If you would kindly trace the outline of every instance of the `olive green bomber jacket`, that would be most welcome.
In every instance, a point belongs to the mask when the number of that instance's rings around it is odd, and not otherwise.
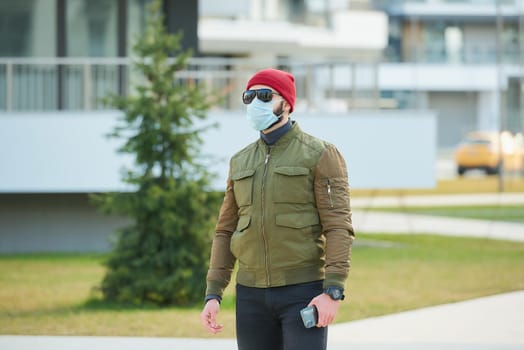
[[[216,226],[207,278],[207,295],[213,294],[221,296],[229,283],[236,259],[240,264],[236,281],[244,286],[265,288],[288,285],[324,279],[324,285],[343,287],[348,275],[350,264],[351,247],[354,236],[350,210],[348,177],[345,161],[335,147],[303,132],[295,121],[292,128],[273,145],[269,147],[260,139],[246,147],[231,158],[226,190]]]

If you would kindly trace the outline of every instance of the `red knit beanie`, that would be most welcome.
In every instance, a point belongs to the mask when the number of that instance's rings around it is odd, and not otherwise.
[[[267,85],[275,90],[288,102],[291,107],[290,110],[290,114],[293,110],[296,96],[296,90],[293,75],[287,72],[271,68],[267,68],[259,71],[249,80],[247,84],[246,89],[248,89],[252,86],[258,84]]]

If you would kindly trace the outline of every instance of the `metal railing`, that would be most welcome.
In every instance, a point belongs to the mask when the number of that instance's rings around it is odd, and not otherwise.
[[[111,94],[125,94],[141,80],[138,74],[130,70],[131,58],[0,58],[0,111],[96,110],[109,108],[104,105],[103,98]],[[301,109],[313,109],[321,103],[325,109],[325,102],[331,103],[329,109],[368,108],[378,108],[380,103],[380,94],[378,88],[378,66],[374,63],[337,62],[307,63],[289,62],[281,61],[277,66],[292,71],[296,78],[297,96],[301,101]],[[269,64],[246,59],[205,58],[192,58],[186,70],[178,72],[176,76],[177,83],[199,84],[210,92],[218,93],[222,98],[216,108],[231,109],[241,109],[241,94],[249,77],[257,70]],[[337,87],[337,74],[341,69],[352,77],[344,91]]]
[[[181,84],[197,84],[208,91],[221,97],[220,102],[213,108],[234,110],[242,108],[240,97],[246,82],[253,73],[262,67],[275,66],[291,71],[294,75],[297,88],[297,104],[294,110],[321,110],[325,112],[343,112],[352,109],[404,108],[408,109],[425,108],[421,104],[420,91],[381,91],[379,87],[382,64],[378,62],[332,61],[310,62],[283,61],[269,63],[248,59],[204,58],[192,58],[185,70],[177,73],[174,83]],[[141,79],[137,73],[131,70],[131,58],[0,58],[0,111],[98,110],[110,108],[104,105],[103,98],[111,94],[125,95],[134,88]],[[511,65],[516,73],[523,75],[524,69],[516,65]],[[415,75],[417,67],[409,63],[399,63],[411,67]]]
[[[0,110],[12,111],[17,110],[77,110],[82,109],[86,110],[102,108],[102,98],[109,93],[118,93],[122,78],[126,74],[121,74],[122,68],[127,69],[129,63],[127,59],[114,58],[110,59],[38,58],[10,58],[0,60]]]
[[[390,47],[384,51],[384,60],[389,62],[398,63],[404,62],[409,63],[432,63],[455,64],[496,64],[498,59],[495,47],[471,47],[453,52],[448,52],[445,48],[419,47],[408,49],[401,52],[400,47],[397,51]],[[501,62],[505,64],[518,64],[521,60],[519,49],[515,44],[511,47],[505,47],[505,51],[501,53],[500,58]]]
[[[412,4],[419,5],[437,5],[444,6],[449,5],[453,6],[460,5],[468,5],[477,6],[482,5],[495,7],[498,4],[502,6],[508,6],[516,8],[520,5],[519,0],[371,0],[372,6],[379,9],[385,9],[393,7],[403,6]]]

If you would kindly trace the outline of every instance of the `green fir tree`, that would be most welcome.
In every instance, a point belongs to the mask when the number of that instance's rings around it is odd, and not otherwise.
[[[212,229],[219,202],[218,194],[212,191],[210,186],[211,176],[198,161],[198,150],[201,143],[200,133],[205,129],[199,129],[194,125],[195,118],[204,119],[211,102],[211,95],[204,93],[198,86],[180,78],[180,72],[187,67],[187,61],[192,52],[180,49],[181,34],[175,35],[167,33],[160,10],[160,1],[154,1],[149,8],[147,25],[144,33],[138,38],[133,50],[134,54],[132,68],[141,82],[132,87],[133,91],[127,96],[111,96],[106,100],[107,104],[122,111],[125,115],[112,136],[126,140],[120,151],[134,156],[135,167],[124,175],[124,181],[133,187],[134,192],[100,194],[93,196],[95,202],[107,213],[122,215],[132,218],[133,224],[120,230],[115,247],[107,261],[107,272],[101,284],[101,289],[105,300],[138,305],[148,304],[165,305],[188,305],[202,300],[204,291]]]

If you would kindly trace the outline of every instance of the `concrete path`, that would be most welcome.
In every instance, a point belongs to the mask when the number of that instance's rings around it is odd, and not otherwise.
[[[409,195],[365,197],[351,198],[351,207],[361,209],[379,207],[395,207],[424,206],[441,206],[464,205],[480,205],[484,204],[499,205],[524,205],[524,193],[488,193],[484,194],[433,195]]]
[[[413,233],[434,234],[469,237],[478,237],[518,241],[524,241],[524,224],[503,222],[501,221],[487,220],[465,219],[413,214],[366,211],[353,210],[353,223],[358,236],[358,232],[405,233]]]
[[[443,305],[363,320],[332,326],[330,330],[330,350],[347,349],[495,349],[524,349],[524,291],[511,293],[481,298],[462,302]]]
[[[509,350],[524,349],[524,291],[516,292],[427,308],[330,326],[328,350],[419,350],[423,349],[438,350],[481,350],[496,349]],[[235,339],[193,339],[159,338],[108,337],[26,336],[0,336],[0,350],[113,350],[228,350],[236,349]]]
[[[500,205],[524,205],[524,193],[495,193],[492,194],[431,195],[376,197],[357,198],[352,199],[353,217],[353,222],[357,232],[412,233],[419,233],[436,234],[471,237],[479,237],[520,241],[524,241],[524,224],[489,220],[466,219],[402,213],[376,212],[371,209],[381,207],[400,207],[424,206],[477,205],[483,204]]]
[[[5,350],[232,350],[237,349],[235,339],[211,339],[167,338],[127,337],[63,336],[0,336],[0,349]]]

